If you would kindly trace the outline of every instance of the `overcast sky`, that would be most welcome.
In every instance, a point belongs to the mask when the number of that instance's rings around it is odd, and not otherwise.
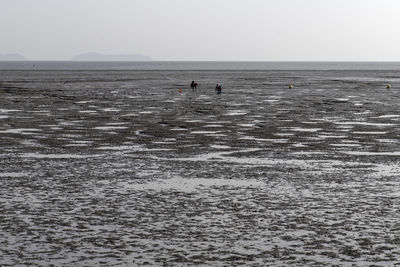
[[[394,0],[0,0],[0,54],[17,52],[32,60],[67,60],[76,54],[88,52],[97,52],[105,54],[142,54],[150,56],[155,60],[235,60],[268,61],[291,60],[400,61],[400,0]]]

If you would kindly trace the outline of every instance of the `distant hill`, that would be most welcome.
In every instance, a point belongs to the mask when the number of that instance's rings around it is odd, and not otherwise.
[[[152,59],[148,56],[137,54],[115,55],[104,55],[99,53],[89,52],[91,53],[86,53],[77,55],[71,58],[72,61],[148,61]]]
[[[27,61],[27,59],[23,56],[17,53],[11,53],[9,54],[0,54],[0,61]]]

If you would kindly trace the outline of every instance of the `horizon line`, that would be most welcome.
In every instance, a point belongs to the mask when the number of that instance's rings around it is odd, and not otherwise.
[[[0,60],[0,62],[211,62],[209,63],[216,62],[229,62],[236,63],[234,62],[265,63],[298,63],[332,63],[375,63],[395,63],[400,62],[400,60],[168,60],[155,60],[151,59],[149,60],[83,60],[61,59],[28,59],[24,60]]]

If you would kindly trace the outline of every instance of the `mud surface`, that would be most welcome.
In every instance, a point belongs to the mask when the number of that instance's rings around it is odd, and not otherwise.
[[[166,266],[202,265],[207,266],[282,266],[357,265],[392,266],[400,263],[400,202],[399,73],[388,71],[81,71],[2,71],[0,79],[0,265],[113,266],[141,265]],[[200,86],[196,92],[187,89],[191,80],[199,80]],[[216,95],[213,88],[218,81],[223,84],[222,95]],[[392,83],[392,88],[386,89],[387,82]]]

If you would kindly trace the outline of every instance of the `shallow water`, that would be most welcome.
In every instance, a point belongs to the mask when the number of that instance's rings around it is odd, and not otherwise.
[[[186,266],[190,265],[217,266],[244,266],[377,265],[390,266],[400,263],[400,231],[399,225],[400,189],[399,95],[399,72],[395,70],[205,70],[87,70],[0,70],[0,93],[0,265],[113,266],[146,265]],[[187,90],[190,80],[201,81],[197,91]],[[215,95],[214,90],[216,81],[223,84],[222,95]],[[392,83],[392,89],[385,89],[388,82]]]

